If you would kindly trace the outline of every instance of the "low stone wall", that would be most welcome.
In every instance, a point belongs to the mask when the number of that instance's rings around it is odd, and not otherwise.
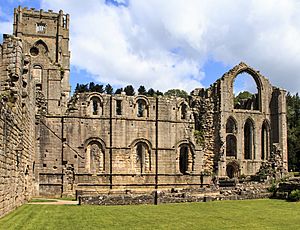
[[[272,195],[267,190],[265,184],[259,184],[252,184],[242,185],[238,184],[237,186],[230,188],[224,188],[220,189],[216,188],[209,188],[178,190],[174,190],[166,192],[157,191],[147,194],[115,194],[107,195],[109,194],[89,195],[81,195],[78,197],[80,205],[126,205],[149,204],[176,203],[191,202],[205,202],[219,200],[236,200],[257,199],[268,198]]]

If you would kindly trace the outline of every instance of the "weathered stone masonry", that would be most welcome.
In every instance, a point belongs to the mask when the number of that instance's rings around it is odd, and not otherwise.
[[[14,36],[6,35],[1,46],[0,73],[1,94],[0,117],[0,216],[20,205],[33,196],[44,196],[57,197],[90,194],[134,193],[150,194],[153,190],[196,189],[201,185],[210,184],[213,176],[234,178],[254,175],[273,162],[275,151],[279,170],[282,174],[287,168],[286,114],[285,91],[270,85],[269,81],[257,71],[242,62],[225,74],[207,89],[195,89],[187,99],[172,97],[164,97],[126,96],[124,92],[118,95],[111,95],[87,92],[75,94],[70,98],[69,74],[70,70],[69,29],[69,16],[61,11],[57,13],[18,7],[14,14]],[[256,82],[258,93],[250,98],[235,104],[233,90],[234,81],[241,73],[249,73]]]
[[[0,75],[1,98],[0,111],[0,136],[1,140],[0,149],[0,216],[22,204],[31,197],[35,189],[33,173],[34,169],[35,146],[34,144],[35,134],[34,129],[35,105],[33,104],[32,97],[34,100],[34,87],[30,82],[30,65],[29,67],[30,57],[24,55],[22,43],[20,39],[13,36],[5,35],[3,43],[0,48],[1,52],[0,57],[1,68]]]

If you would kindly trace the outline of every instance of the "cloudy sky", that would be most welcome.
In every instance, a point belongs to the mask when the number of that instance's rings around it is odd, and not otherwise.
[[[19,5],[38,8],[58,10],[62,9],[71,16],[71,81],[73,89],[76,82],[83,83],[93,81],[104,84],[109,83],[117,87],[133,84],[137,88],[142,85],[163,91],[172,88],[180,88],[189,91],[197,87],[207,87],[228,70],[241,61],[245,62],[256,69],[269,78],[272,84],[293,92],[300,92],[300,75],[298,69],[300,65],[300,1],[296,0],[161,0],[44,0],[37,1],[26,0],[0,0],[0,33],[12,33],[12,9]],[[249,86],[248,82],[244,81],[244,85]]]

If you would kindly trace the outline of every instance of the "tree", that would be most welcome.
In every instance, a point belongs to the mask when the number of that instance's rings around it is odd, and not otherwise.
[[[147,93],[147,92],[144,86],[142,85],[141,85],[138,90],[138,94],[141,95],[146,95]]]
[[[163,96],[164,94],[158,90],[157,90],[155,94],[157,95],[155,96]],[[188,97],[188,94],[184,91],[187,95]]]
[[[288,132],[288,159],[289,169],[295,171],[300,171],[300,118],[300,99],[298,93],[292,96],[289,92],[287,95],[287,110]]]
[[[152,88],[150,88],[147,93],[147,95],[153,97],[155,93],[154,89]]]
[[[248,99],[252,98],[253,94],[251,94],[251,93],[247,91],[242,91],[244,92],[240,92],[234,99],[234,103],[235,105],[240,102]]]
[[[111,85],[109,84],[108,83],[105,87],[105,91],[106,93],[111,95],[112,93],[113,95],[113,89]]]
[[[94,89],[90,91],[95,92],[104,93],[103,85],[97,84],[94,86]]]
[[[188,97],[188,93],[186,91],[178,89],[171,89],[167,91],[163,94],[166,96],[172,96],[186,98]],[[159,93],[159,91],[156,92]]]
[[[127,96],[134,96],[135,94],[135,93],[134,89],[132,85],[128,85],[124,88],[124,92],[125,92]]]
[[[123,90],[123,88],[118,88],[115,92],[115,94],[121,94],[121,93]]]
[[[89,90],[88,84],[81,84],[77,83],[75,90],[75,93],[79,93],[88,92]]]

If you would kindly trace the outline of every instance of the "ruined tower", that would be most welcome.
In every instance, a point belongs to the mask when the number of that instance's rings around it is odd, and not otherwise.
[[[70,65],[69,36],[69,15],[59,11],[59,13],[55,13],[51,11],[45,12],[42,10],[29,9],[20,7],[14,10],[14,20],[13,31],[14,35],[22,39],[24,53],[30,54],[31,58],[31,77],[35,80],[37,91],[40,91],[45,99],[46,107],[48,114],[62,114],[65,110],[70,91],[69,79]]]

